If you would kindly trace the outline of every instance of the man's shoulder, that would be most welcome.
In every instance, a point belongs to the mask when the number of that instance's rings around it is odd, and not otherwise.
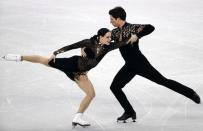
[[[132,23],[134,24],[128,23],[127,26],[132,27],[138,26],[140,24]]]
[[[113,36],[119,32],[119,28],[114,28],[111,32]]]
[[[115,28],[111,31],[114,32],[116,31],[119,30],[118,26],[117,28]]]

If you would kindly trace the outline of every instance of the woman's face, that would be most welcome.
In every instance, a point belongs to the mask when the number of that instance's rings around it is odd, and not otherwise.
[[[99,42],[102,44],[104,44],[109,45],[111,40],[111,32],[107,32],[104,36],[100,36]]]

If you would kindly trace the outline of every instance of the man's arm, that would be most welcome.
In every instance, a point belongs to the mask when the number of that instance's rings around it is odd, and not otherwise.
[[[136,34],[132,34],[130,38],[129,39],[125,41],[115,42],[111,42],[109,46],[109,51],[112,50],[119,48],[128,44],[132,44],[138,40],[138,38]]]
[[[137,29],[137,33],[135,34],[139,37],[137,38],[140,38],[151,33],[155,30],[155,27],[154,26],[150,24],[145,24],[147,25],[139,25],[139,27]]]

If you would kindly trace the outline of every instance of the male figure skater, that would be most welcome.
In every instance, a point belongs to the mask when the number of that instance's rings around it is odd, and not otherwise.
[[[127,39],[132,35],[130,34],[136,34],[137,36],[137,41],[132,44],[134,45],[128,45],[119,48],[120,52],[122,56],[125,61],[124,65],[116,75],[114,78],[110,88],[112,92],[123,108],[124,112],[121,116],[117,118],[117,121],[121,121],[126,122],[127,118],[132,118],[134,122],[136,118],[136,113],[131,105],[128,100],[122,89],[135,75],[139,75],[148,79],[156,83],[166,87],[178,93],[183,95],[188,98],[194,101],[195,103],[200,104],[200,98],[198,94],[192,89],[173,80],[169,79],[166,78],[157,71],[149,62],[139,49],[139,39],[144,36],[149,34],[154,31],[155,28],[152,25],[148,24],[131,24],[127,22],[126,21],[126,14],[125,10],[121,7],[116,7],[110,10],[109,9],[110,20],[111,24],[116,28],[112,30],[112,39],[116,42],[123,41]]]

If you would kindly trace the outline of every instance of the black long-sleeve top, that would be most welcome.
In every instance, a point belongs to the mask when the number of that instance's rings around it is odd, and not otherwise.
[[[127,45],[127,43],[126,41],[120,42],[114,43],[116,42],[112,42],[108,45],[103,45],[98,42],[98,40],[90,39],[85,39],[83,40],[70,45],[65,46],[58,50],[54,51],[54,53],[52,54],[56,55],[60,53],[62,53],[73,49],[82,48],[86,47],[85,48],[86,57],[84,57],[78,56],[77,66],[78,70],[78,72],[82,72],[90,70],[90,69],[95,67],[108,52],[114,49],[118,48],[122,46]]]
[[[131,34],[135,34],[140,38],[144,36],[149,34],[154,31],[155,27],[149,24],[131,24],[126,22],[122,27],[123,28],[116,28],[112,30],[112,40],[114,40],[116,42],[128,40],[131,35]],[[144,57],[139,49],[139,39],[137,42],[133,43],[133,47],[132,45],[127,45],[119,48],[120,51],[122,56],[127,64],[136,65],[134,64],[139,64],[140,60],[142,60],[146,58]]]

